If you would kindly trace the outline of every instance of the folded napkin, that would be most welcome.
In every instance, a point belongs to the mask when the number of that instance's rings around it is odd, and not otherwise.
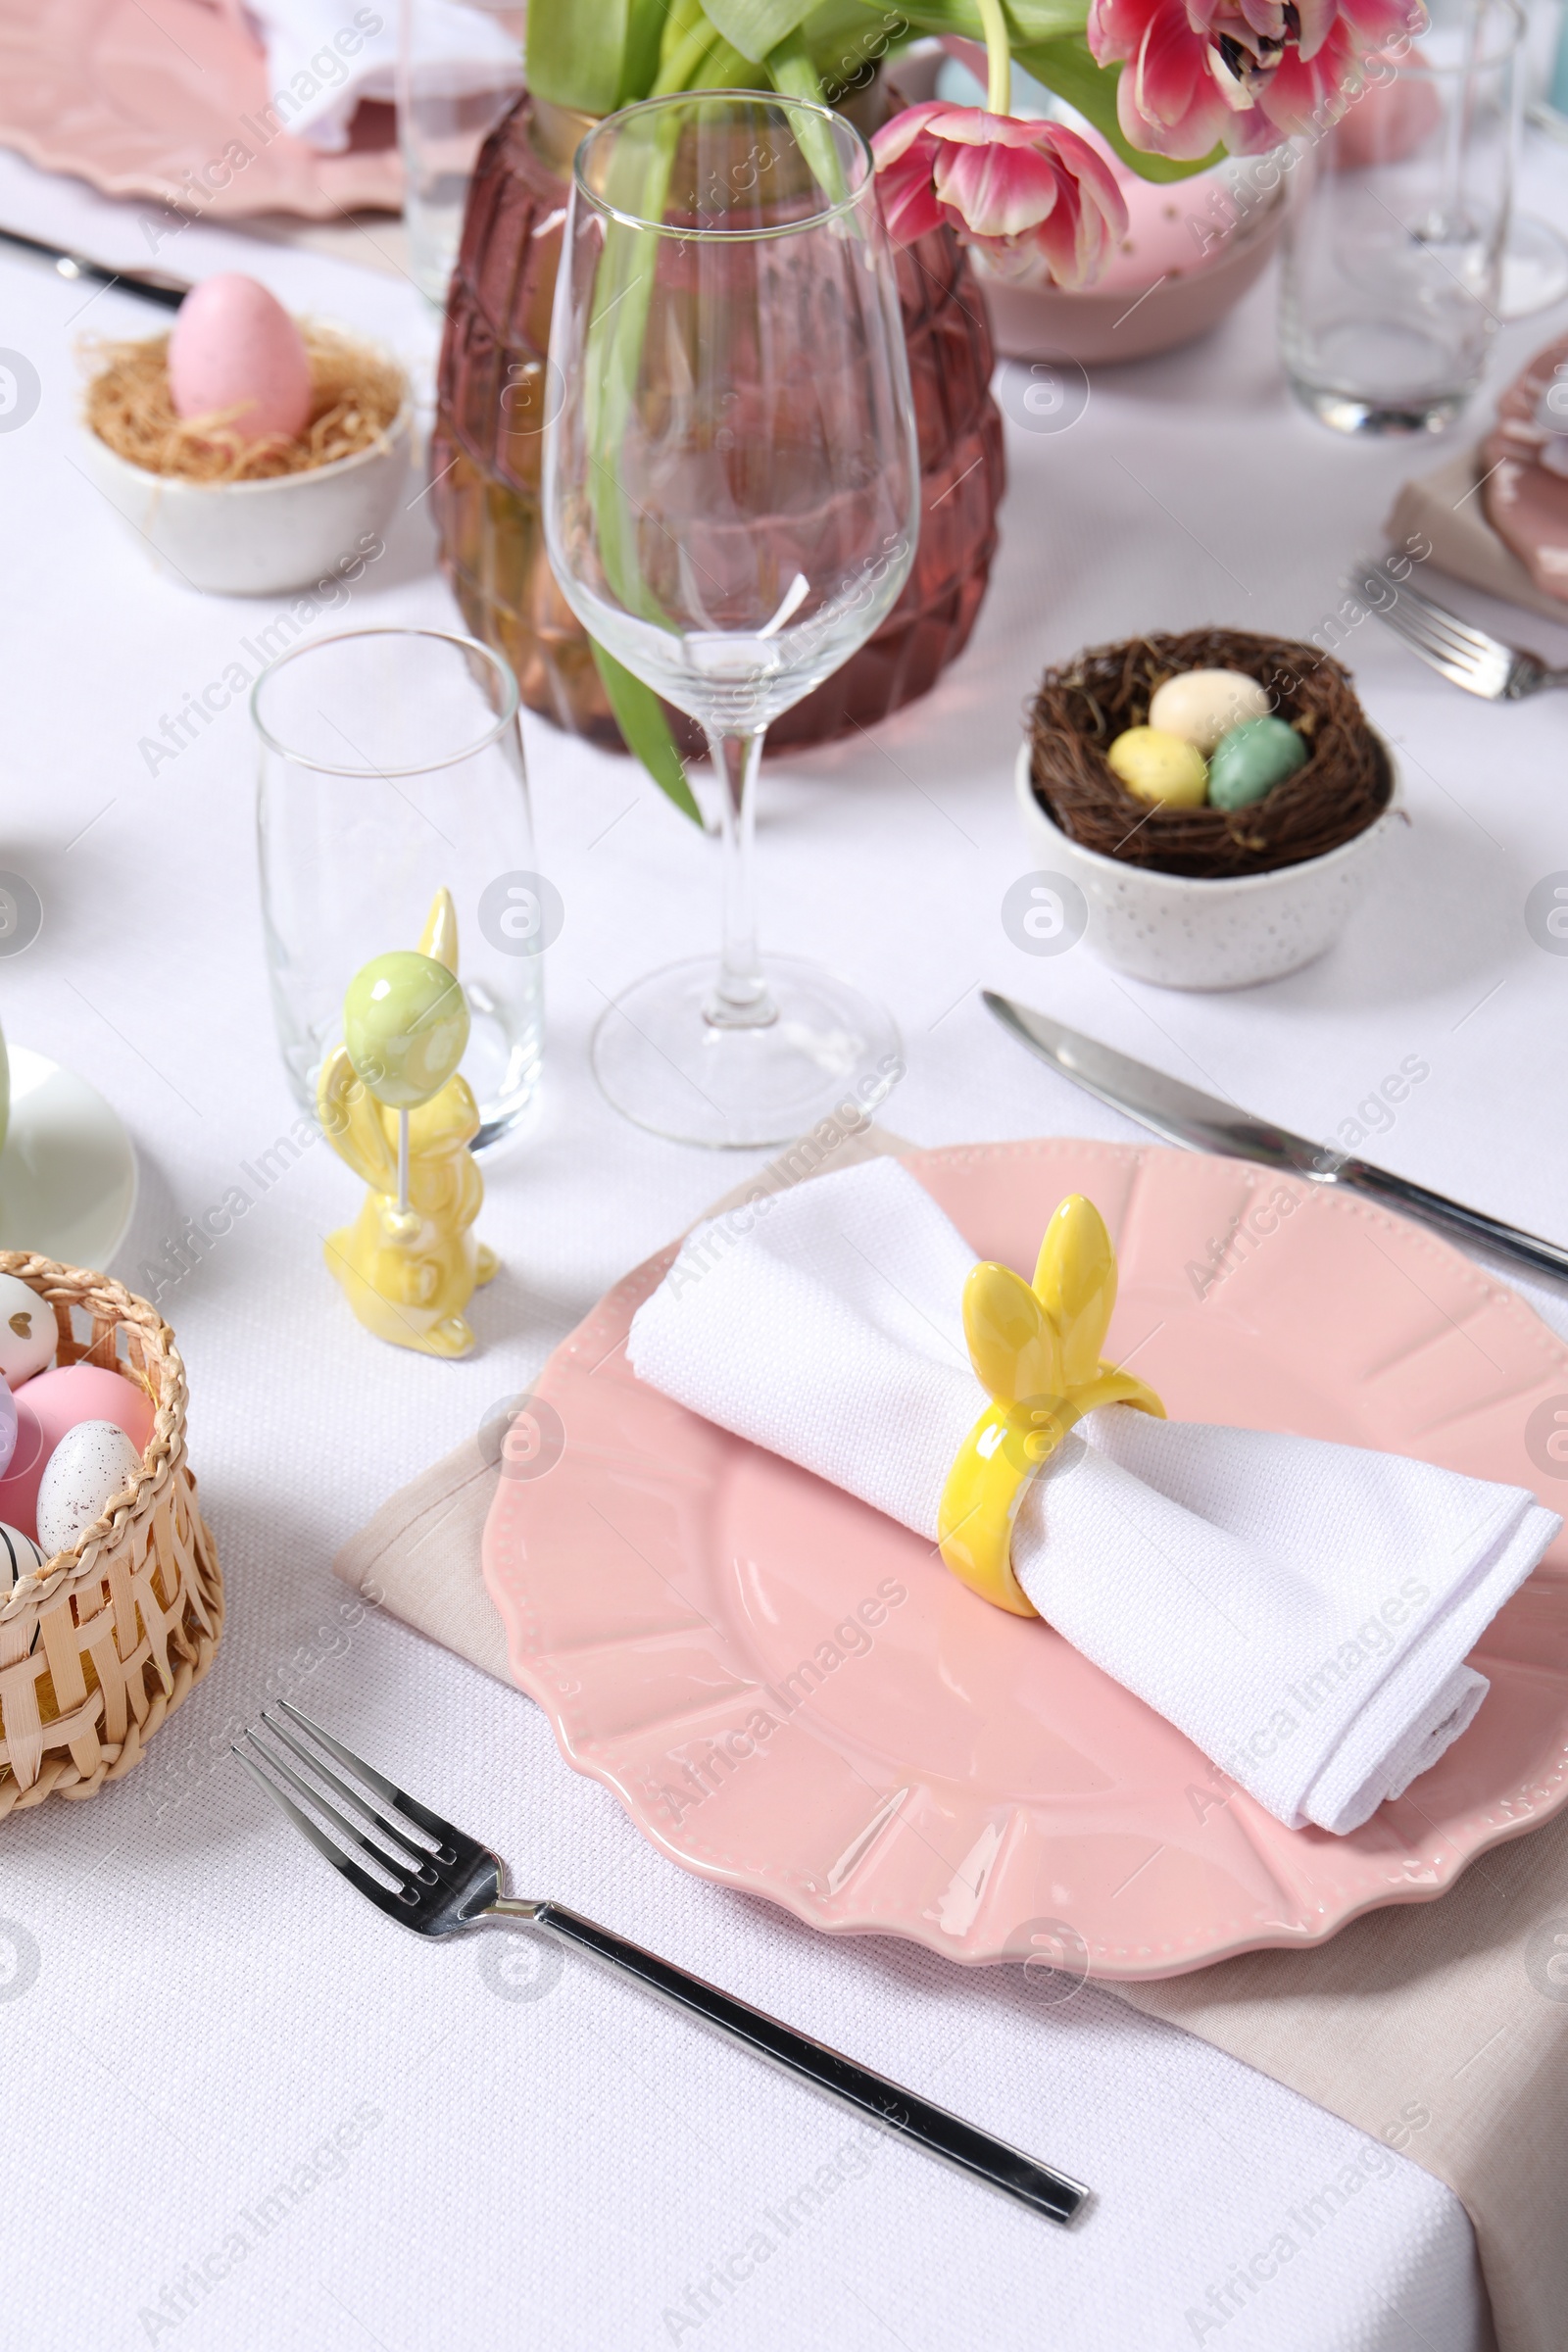
[[[353,117],[362,100],[395,100],[400,0],[375,0],[375,5],[353,8],[348,0],[239,0],[243,15],[267,52],[268,89],[287,101],[287,129],[323,153],[346,150]],[[464,5],[462,0],[413,0],[418,14],[421,86],[447,97],[521,85],[518,34],[484,7]]]
[[[1433,1764],[1473,1720],[1489,1685],[1462,1662],[1492,1618],[1523,1582],[1561,1524],[1529,1494],[1391,1455],[1290,1436],[1160,1421],[1117,1404],[1088,1415],[1025,1491],[1012,1537],[1013,1570],[1040,1615],[1097,1664],[1170,1720],[1285,1825],[1348,1833]],[[974,1253],[916,1179],[895,1159],[877,1159],[783,1195],[739,1242],[699,1226],[632,1323],[627,1355],[637,1375],[697,1413],[842,1487],[934,1542],[942,1489],[963,1439],[988,1401],[968,1363],[960,1302]]]

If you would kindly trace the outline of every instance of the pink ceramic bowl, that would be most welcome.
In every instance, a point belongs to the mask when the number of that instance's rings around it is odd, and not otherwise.
[[[1283,187],[1248,221],[1240,222],[1220,253],[1182,271],[1171,270],[1143,291],[1114,281],[1080,291],[1015,285],[997,278],[979,256],[972,257],[985,289],[996,346],[1003,356],[1024,360],[1069,359],[1083,365],[1102,365],[1151,357],[1191,342],[1216,325],[1262,273],[1277,247],[1284,220]],[[1166,198],[1180,190],[1152,189],[1149,193]]]
[[[1239,208],[1223,168],[1163,185],[1148,181],[1121,168],[1103,143],[1131,214],[1128,237],[1096,287],[1074,293],[1054,285],[1025,286],[997,277],[977,251],[969,257],[985,290],[996,348],[1001,356],[1027,361],[1061,359],[1092,366],[1136,360],[1176,348],[1210,330],[1259,277],[1278,245],[1285,215],[1286,179],[1271,192],[1260,190]],[[916,45],[898,59],[896,102],[912,105],[933,98],[948,50],[984,76],[983,53],[966,41],[931,41]],[[1211,232],[1230,221],[1235,224],[1222,239]]]

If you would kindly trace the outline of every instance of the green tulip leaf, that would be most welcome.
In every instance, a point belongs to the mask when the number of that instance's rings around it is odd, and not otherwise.
[[[704,13],[719,34],[752,63],[760,64],[799,27],[811,11],[813,0],[704,0]]]
[[[591,640],[595,663],[627,747],[679,810],[702,828],[703,818],[689,784],[662,707],[657,695],[595,641]]]
[[[538,5],[528,10],[524,54],[525,77],[530,93],[548,103],[596,115],[612,111],[619,99],[627,42],[628,0],[555,0],[555,4]]]

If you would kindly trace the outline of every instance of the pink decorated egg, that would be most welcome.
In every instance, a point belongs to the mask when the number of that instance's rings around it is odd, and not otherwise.
[[[220,416],[249,440],[275,434],[296,437],[309,420],[312,397],[310,363],[302,335],[293,318],[261,283],[240,273],[224,272],[201,282],[183,300],[169,341],[168,366],[172,400],[183,419]]]
[[[35,1537],[37,1493],[47,1462],[68,1431],[87,1421],[111,1422],[143,1453],[154,1430],[154,1406],[144,1392],[119,1373],[84,1363],[51,1369],[23,1384],[14,1394],[18,1424],[16,1445],[0,1486],[0,1521]]]

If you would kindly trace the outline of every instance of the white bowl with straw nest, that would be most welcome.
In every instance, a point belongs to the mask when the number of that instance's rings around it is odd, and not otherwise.
[[[231,412],[187,418],[176,414],[170,392],[167,336],[97,347],[83,411],[84,471],[158,560],[188,585],[209,594],[263,595],[353,581],[383,550],[381,534],[412,466],[413,407],[406,375],[394,360],[375,346],[318,323],[299,322],[312,371],[310,416],[300,432],[247,439],[234,429]]]

